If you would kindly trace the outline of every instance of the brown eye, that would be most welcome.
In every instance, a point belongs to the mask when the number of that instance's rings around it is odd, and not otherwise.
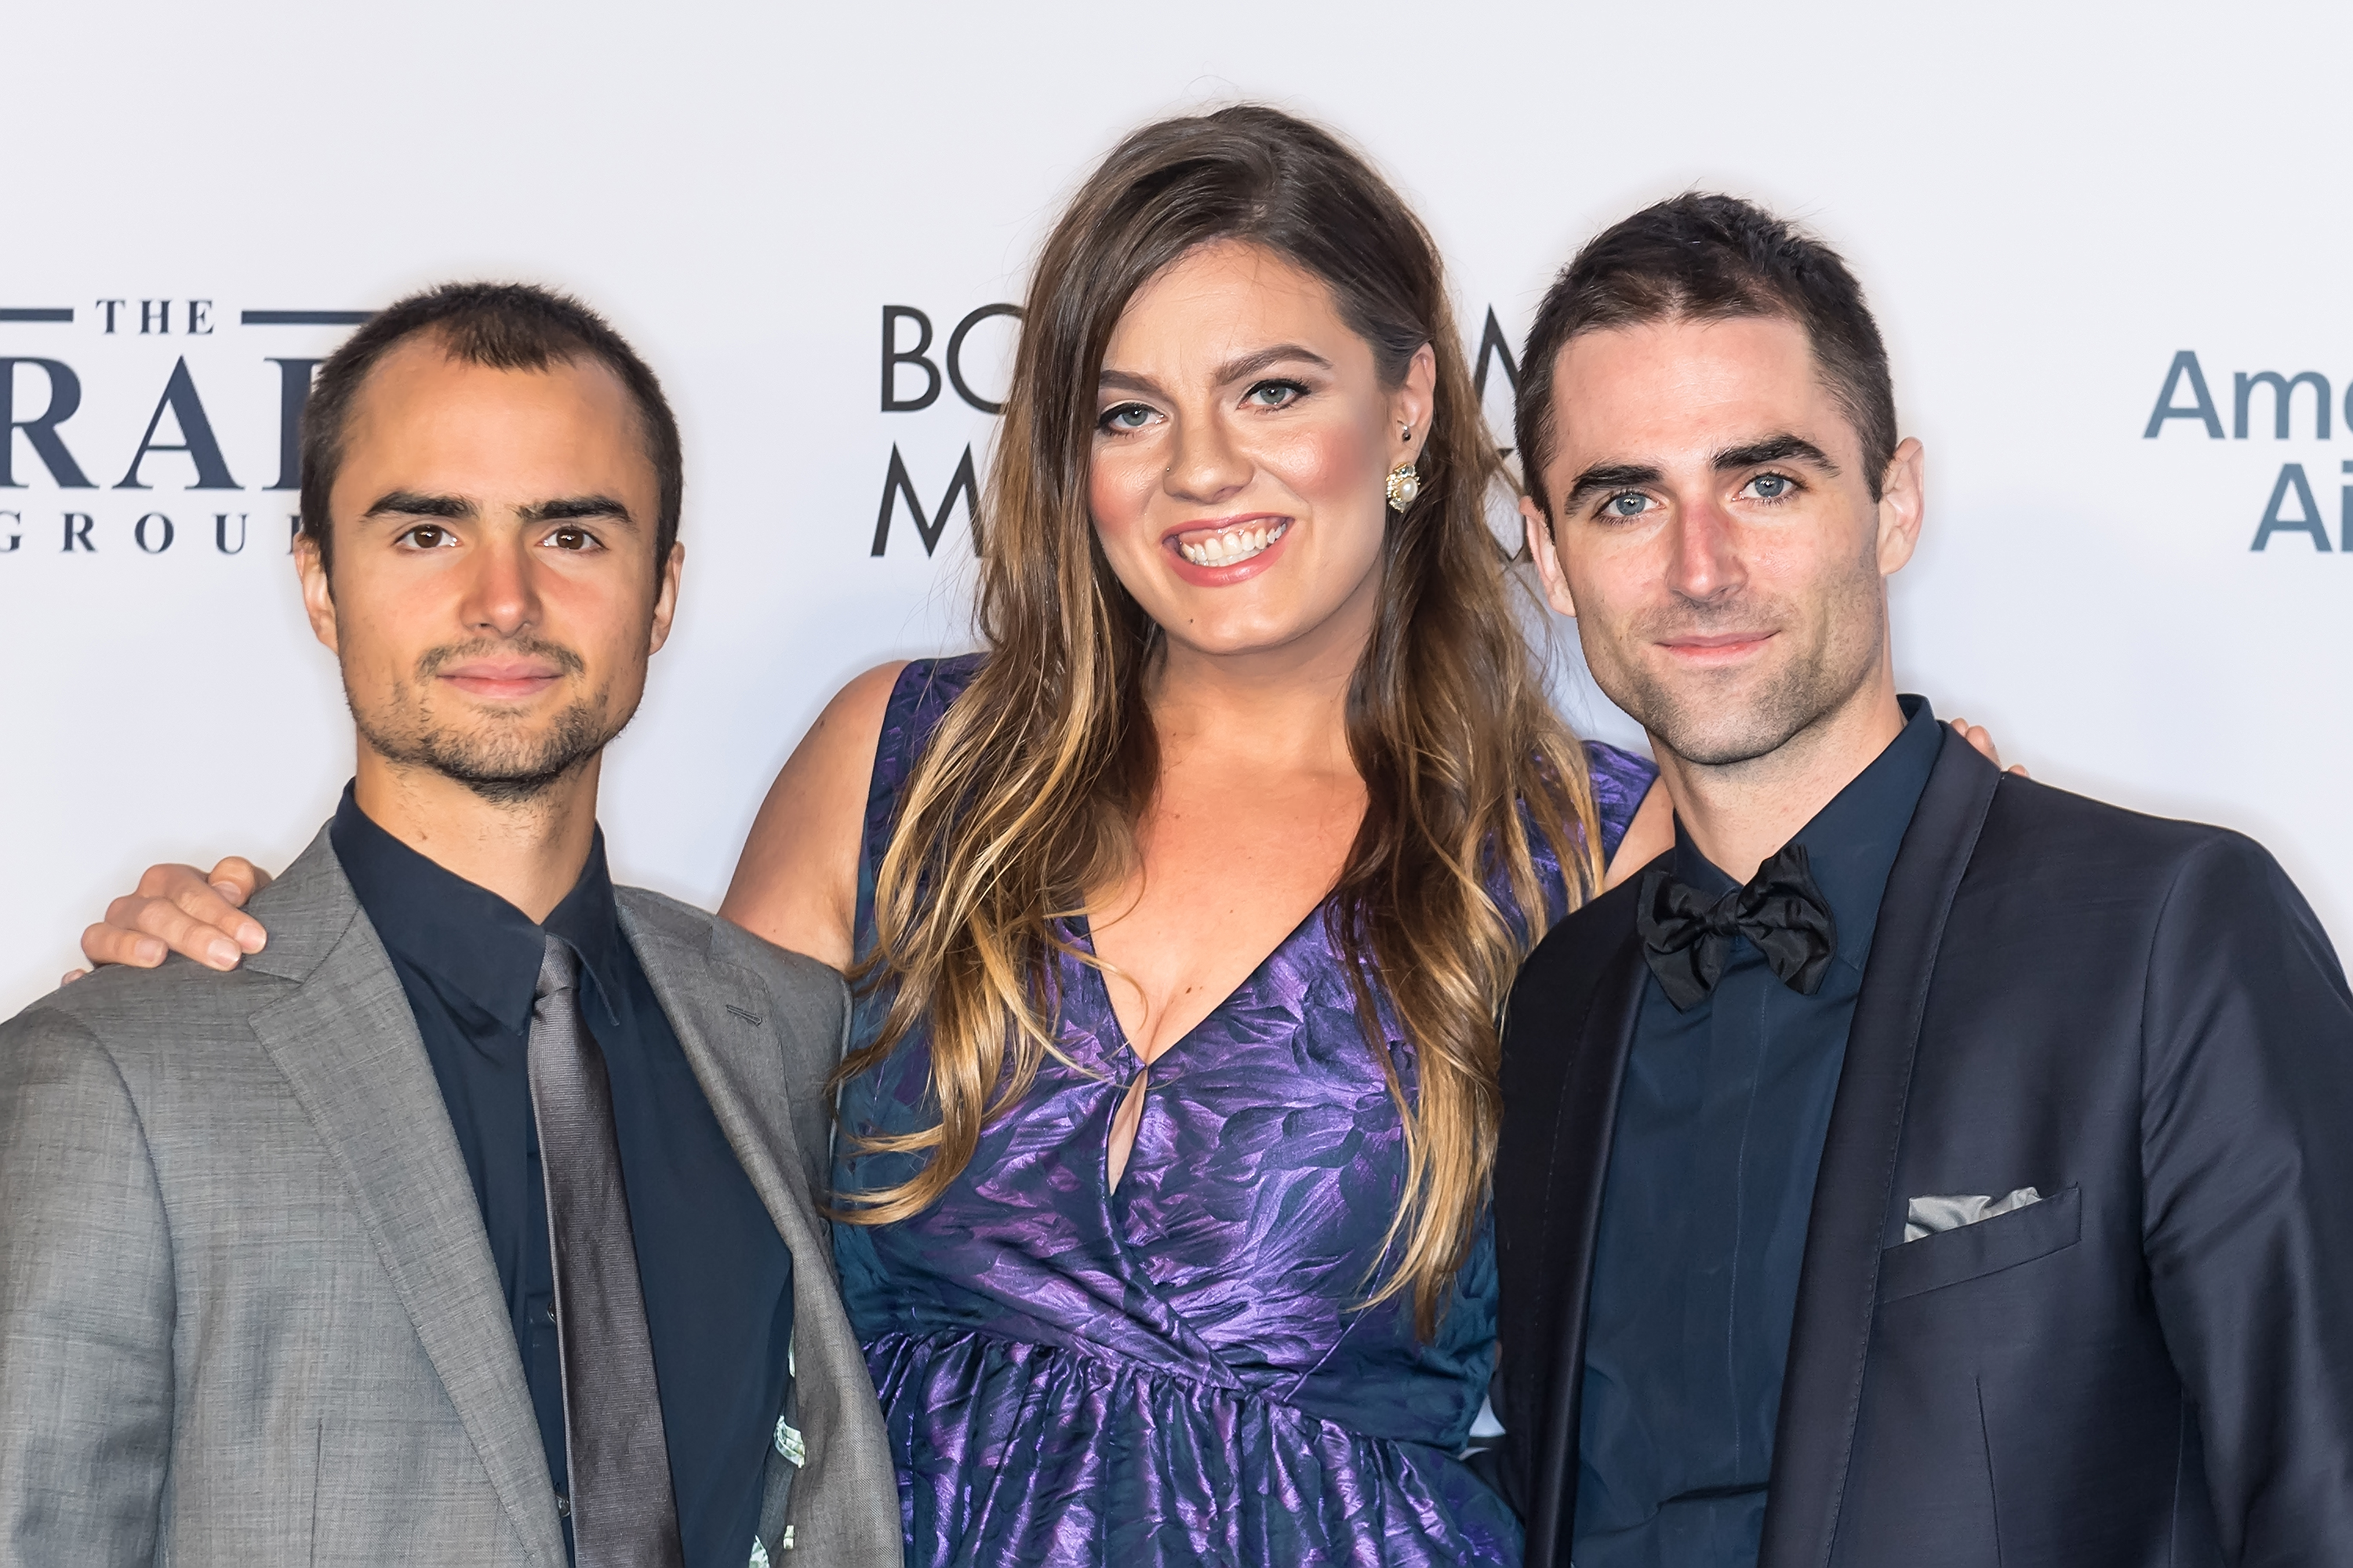
[[[561,527],[549,535],[547,543],[555,548],[575,551],[587,550],[596,546],[596,541],[586,530],[576,527]]]
[[[404,537],[412,545],[422,549],[434,549],[455,542],[447,530],[438,525],[427,524],[418,525],[407,531]]]

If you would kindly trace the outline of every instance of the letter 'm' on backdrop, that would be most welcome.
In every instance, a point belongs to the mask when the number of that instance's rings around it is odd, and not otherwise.
[[[664,376],[688,437],[686,596],[639,720],[613,752],[605,815],[622,876],[713,905],[768,779],[830,691],[878,660],[966,647],[973,507],[995,436],[1028,260],[1061,198],[1120,132],[1150,117],[1250,96],[1337,126],[1397,179],[1444,245],[1490,420],[1505,431],[1519,338],[1550,275],[1599,225],[1691,185],[1746,194],[1809,221],[1845,250],[1877,302],[1895,360],[1903,428],[1926,442],[1932,501],[1924,547],[1894,594],[1903,682],[1996,732],[2046,782],[2244,829],[2277,852],[2341,942],[2353,938],[2353,316],[2343,76],[2353,11],[2319,3],[2231,11],[1990,5],[1942,14],[1794,4],[1760,30],[1752,7],[1345,6],[575,7],[429,1],[314,11],[218,0],[207,6],[24,5],[12,14],[0,282],[0,1013],[54,984],[81,927],[149,861],[245,853],[282,866],[329,813],[351,761],[332,662],[308,636],[287,555],[298,480],[292,434],[313,366],[372,306],[448,277],[524,278],[570,288],[607,312]],[[1588,733],[1633,738],[1585,678],[1563,621],[1560,701]]]

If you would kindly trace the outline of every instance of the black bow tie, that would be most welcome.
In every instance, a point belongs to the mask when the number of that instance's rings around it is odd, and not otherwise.
[[[1677,1011],[1687,1011],[1712,991],[1721,975],[1729,943],[1735,936],[1745,936],[1757,948],[1775,974],[1800,995],[1816,994],[1835,954],[1835,923],[1827,903],[1810,874],[1808,853],[1802,845],[1792,842],[1763,863],[1746,885],[1715,898],[1672,878],[1663,867],[1646,872],[1639,891],[1638,925],[1650,967]]]

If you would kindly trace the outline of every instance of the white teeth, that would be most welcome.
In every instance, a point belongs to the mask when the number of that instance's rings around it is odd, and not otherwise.
[[[1282,537],[1289,528],[1288,521],[1273,524],[1229,530],[1193,544],[1179,543],[1180,553],[1190,562],[1198,566],[1215,567],[1235,564],[1254,556]]]

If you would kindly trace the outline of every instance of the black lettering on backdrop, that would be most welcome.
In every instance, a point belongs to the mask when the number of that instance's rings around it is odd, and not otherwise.
[[[178,359],[125,476],[114,489],[149,489],[139,478],[144,457],[153,451],[181,451],[189,454],[198,474],[194,489],[241,489],[230,474],[184,358]],[[153,440],[159,424],[167,409],[174,415],[183,439],[179,443],[162,443]]]
[[[989,415],[1001,415],[1003,405],[975,391],[964,370],[963,355],[968,334],[982,323],[996,317],[1021,318],[1021,307],[1008,302],[994,302],[978,307],[963,317],[950,333],[941,362],[927,357],[934,335],[931,319],[925,312],[908,304],[883,306],[881,411],[887,413],[920,411],[935,404],[944,385],[953,387],[960,397],[972,408]],[[919,368],[926,380],[923,391],[913,398],[900,396],[900,368],[910,366]],[[912,320],[917,331],[913,347],[901,347],[899,323]]]
[[[0,553],[16,553],[21,546],[21,513],[15,511],[0,512],[0,519],[5,519],[10,526],[4,546],[0,546]]]
[[[2254,551],[2265,551],[2270,536],[2276,532],[2303,533],[2310,535],[2316,552],[2328,552],[2331,548],[2326,528],[2302,464],[2291,463],[2284,464],[2273,490],[2251,548]],[[2281,508],[2292,491],[2303,515],[2296,517],[2283,516]]]
[[[215,514],[216,546],[218,553],[231,555],[241,553],[246,542],[248,514],[243,513],[237,514],[237,543],[233,547],[228,542],[229,514],[225,513]]]
[[[1474,391],[1481,398],[1484,397],[1492,356],[1499,359],[1506,380],[1515,396],[1519,388],[1520,372],[1509,343],[1491,305],[1487,310],[1476,357],[1473,379]]]
[[[150,513],[141,516],[134,525],[134,541],[141,552],[152,555],[163,553],[170,547],[175,536],[175,529],[172,519],[161,513]],[[160,542],[150,545],[150,525],[161,523]]]
[[[16,431],[21,429],[59,488],[95,488],[69,451],[54,428],[77,411],[81,398],[80,381],[69,366],[59,361],[39,358],[0,358],[0,487],[23,488],[14,475],[12,464]],[[34,418],[17,419],[13,400],[16,370],[19,364],[41,368],[48,379],[48,398],[42,413]]]
[[[210,300],[192,299],[186,302],[186,319],[185,333],[190,335],[211,335],[214,330],[208,315],[213,303]]]
[[[277,481],[268,488],[281,491],[300,490],[300,421],[311,392],[314,370],[323,360],[313,358],[271,358],[280,372],[280,471]]]
[[[957,393],[966,403],[982,412],[994,416],[1003,414],[1003,403],[983,398],[972,390],[964,374],[961,359],[964,345],[968,334],[976,324],[994,317],[1008,316],[1019,320],[1023,313],[1021,308],[1011,303],[1000,302],[984,305],[971,312],[961,320],[951,334],[944,355],[947,376]]]
[[[2316,371],[2301,372],[2290,380],[2271,370],[2251,376],[2242,372],[2233,374],[2234,396],[2233,434],[2236,440],[2247,439],[2251,397],[2256,386],[2268,386],[2274,393],[2275,440],[2290,439],[2293,389],[2309,384],[2316,393],[2316,439],[2328,439],[2331,413],[2331,392],[2327,379]]]
[[[171,301],[167,299],[158,301],[142,299],[140,334],[146,335],[157,330],[165,334],[170,333]]]
[[[2223,440],[2223,428],[2194,352],[2187,349],[2176,353],[2144,433],[2146,439],[2157,439],[2167,421],[2179,418],[2200,419],[2211,439]],[[2178,387],[2186,376],[2196,400],[2193,406],[2183,408],[2173,402]]]
[[[101,299],[92,302],[105,312],[104,334],[111,335],[116,333],[116,311],[127,303],[125,299]]]
[[[976,553],[978,546],[977,488],[972,448],[967,444],[935,514],[928,516],[901,454],[894,442],[871,553],[874,556],[884,556],[892,516],[899,498],[903,495],[927,556],[933,554],[959,495],[965,499],[968,517],[973,521]]]
[[[927,314],[915,307],[885,304],[882,311],[881,412],[918,411],[933,405],[942,390],[943,379],[939,367],[924,356],[933,341],[933,326]],[[926,387],[921,396],[909,400],[897,397],[897,366],[909,364],[919,366],[926,378]],[[897,324],[902,320],[913,320],[919,335],[913,348],[902,351],[897,346]]]
[[[90,539],[90,534],[94,519],[90,514],[68,512],[63,514],[63,553],[72,553],[78,548],[95,553],[95,546]]]

